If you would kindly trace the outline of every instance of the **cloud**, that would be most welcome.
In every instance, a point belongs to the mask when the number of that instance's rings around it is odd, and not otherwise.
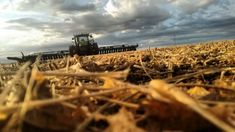
[[[38,0],[23,0],[19,3],[18,8],[20,10],[28,10],[35,11],[46,10],[50,10],[54,12],[55,13],[70,13],[83,12],[92,11],[96,10],[96,8],[95,4],[91,3],[85,4],[80,4],[79,1],[73,0]]]
[[[96,6],[94,4],[80,5],[75,2],[70,0],[70,2],[64,2],[64,4],[58,3],[55,4],[57,10],[60,10],[58,11],[68,13],[75,12],[81,12],[94,11],[96,10]]]
[[[24,25],[28,30],[28,27],[32,28],[41,29],[45,28],[47,23],[33,18],[21,18],[17,19],[10,20],[6,23],[14,23],[20,25]]]
[[[105,12],[101,12],[93,11],[84,13],[71,16],[61,16],[62,18],[64,17],[64,21],[50,22],[52,21],[42,21],[38,19],[34,18],[22,18],[8,21],[11,23],[17,23],[23,25],[27,27],[35,28],[39,30],[50,29],[56,32],[60,32],[62,34],[73,34],[79,31],[80,32],[108,33],[117,32],[125,30],[133,30],[148,29],[152,28],[165,20],[170,17],[170,14],[164,9],[157,6],[153,4],[153,1],[148,2],[144,2],[144,4],[140,5],[143,1],[132,1],[125,0],[120,2],[111,0],[106,3]],[[62,11],[68,8],[69,9],[65,11],[74,10],[73,6],[69,6],[71,4],[61,4],[60,2],[56,2],[52,0],[52,4],[56,6],[52,8],[60,9],[57,11]],[[115,8],[118,9],[117,15],[115,17],[110,11],[110,1],[115,4]],[[124,5],[127,4],[130,6],[124,8],[119,5]],[[82,6],[85,7],[89,7],[89,4]],[[34,2],[33,0],[32,3],[25,2],[28,4],[33,4]],[[125,14],[125,10],[128,10],[128,12]],[[42,3],[46,1],[40,0]],[[142,8],[145,10],[138,10]],[[58,1],[64,1],[60,0]]]
[[[189,0],[191,1],[187,0],[175,0],[170,2],[172,3],[170,4],[173,4],[173,6],[177,6],[175,7],[182,11],[182,13],[189,14],[189,15],[194,13],[198,11],[199,10],[207,9],[209,7],[213,5],[220,4],[220,5],[224,5],[226,0]]]

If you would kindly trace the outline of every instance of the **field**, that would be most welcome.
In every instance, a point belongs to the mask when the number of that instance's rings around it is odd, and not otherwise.
[[[143,50],[81,57],[77,56],[43,62],[36,61],[34,64],[6,64],[0,66],[0,125],[1,131],[66,131],[112,131],[117,132],[122,131],[126,132],[159,131],[235,131],[235,40],[226,40],[224,41],[216,41],[191,45],[162,48],[149,49]]]

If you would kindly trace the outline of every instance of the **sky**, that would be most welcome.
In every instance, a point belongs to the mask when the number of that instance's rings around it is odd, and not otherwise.
[[[27,54],[34,52],[61,50],[67,49],[72,43],[71,39],[74,34],[83,33],[92,33],[99,46],[123,44],[139,44],[140,48],[164,46],[173,44],[190,43],[213,40],[230,39],[235,39],[235,0],[1,0],[0,5],[0,58],[4,58],[7,56],[20,56],[21,51]]]

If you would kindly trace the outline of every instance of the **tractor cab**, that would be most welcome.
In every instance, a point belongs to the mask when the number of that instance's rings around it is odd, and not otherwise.
[[[70,46],[69,51],[70,51],[70,55],[73,56],[74,54],[83,55],[91,55],[98,54],[99,52],[98,46],[97,43],[95,43],[92,35],[90,34],[77,34],[76,36],[75,34],[73,38],[72,38],[74,45]]]
[[[74,35],[74,37],[72,39],[74,42],[76,46],[84,46],[89,44],[89,34],[80,34],[78,35]]]

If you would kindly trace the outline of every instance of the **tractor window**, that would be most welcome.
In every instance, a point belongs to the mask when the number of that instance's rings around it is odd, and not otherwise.
[[[81,42],[84,41],[88,41],[88,38],[86,37],[79,37],[79,41]]]
[[[84,36],[85,37],[79,37],[79,43],[82,45],[86,45],[88,42],[88,38]]]

